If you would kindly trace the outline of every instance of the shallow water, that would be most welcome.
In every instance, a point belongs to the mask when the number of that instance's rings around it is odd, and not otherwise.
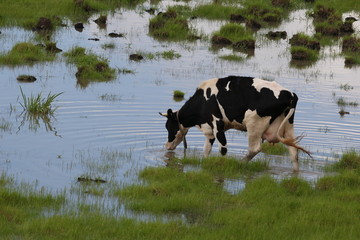
[[[341,117],[338,113],[340,109],[336,102],[340,96],[347,101],[360,103],[360,68],[344,68],[344,58],[338,55],[341,43],[322,49],[323,58],[309,67],[298,69],[291,66],[288,40],[294,34],[301,31],[311,34],[313,29],[304,9],[291,14],[288,21],[275,28],[258,30],[255,55],[242,62],[232,62],[221,60],[219,56],[229,54],[230,50],[211,51],[209,42],[200,40],[193,43],[179,43],[159,42],[148,36],[149,14],[138,9],[118,11],[108,16],[108,23],[106,29],[101,29],[92,21],[99,16],[92,16],[82,32],[76,32],[71,23],[55,32],[52,38],[64,52],[75,46],[81,46],[110,60],[111,67],[132,70],[134,74],[119,74],[115,80],[105,83],[92,83],[85,87],[77,86],[75,76],[76,66],[64,63],[61,52],[55,62],[17,67],[1,66],[0,121],[8,123],[10,127],[0,130],[0,170],[22,181],[33,183],[56,192],[73,187],[80,176],[98,177],[126,185],[137,181],[137,172],[145,166],[164,165],[169,153],[163,148],[167,134],[164,126],[165,120],[157,112],[165,112],[168,108],[179,109],[184,102],[173,101],[172,92],[177,89],[186,93],[186,98],[190,97],[199,83],[210,78],[232,75],[243,75],[275,80],[288,89],[297,93],[299,100],[295,120],[296,135],[306,135],[300,144],[313,153],[314,160],[309,160],[307,155],[301,154],[300,176],[310,180],[315,180],[322,175],[321,167],[338,159],[344,151],[360,148],[360,107],[344,107],[351,114]],[[40,120],[37,124],[24,118],[20,104],[20,86],[27,96],[41,92],[46,94],[63,92],[54,104],[59,107],[49,126]],[[30,41],[36,36],[33,32],[15,28],[2,28],[0,36],[0,52],[8,52],[16,42]],[[185,153],[182,146],[175,150],[175,156],[180,157],[191,154],[201,155],[204,138],[197,129],[191,129],[187,137],[189,149]],[[230,155],[242,156],[246,153],[247,143],[246,134],[230,130],[227,134]],[[173,50],[182,55],[179,59],[171,60],[158,59],[135,62],[129,60],[129,55],[136,52],[154,53]],[[271,157],[271,174],[280,178],[291,175],[291,163],[287,157]],[[195,19],[190,22],[198,31],[208,35],[219,29],[223,22]],[[263,36],[270,30],[287,30],[288,38],[284,40],[272,41]],[[223,185],[231,192],[236,192],[245,185],[241,180],[229,179]],[[34,75],[38,80],[33,83],[18,83],[16,77],[21,74]],[[126,38],[111,38],[106,35],[111,32],[125,33]],[[115,49],[103,49],[102,44],[115,43]],[[354,88],[347,92],[339,87],[345,83]],[[101,41],[89,41],[96,36]],[[214,145],[213,154],[218,154]]]

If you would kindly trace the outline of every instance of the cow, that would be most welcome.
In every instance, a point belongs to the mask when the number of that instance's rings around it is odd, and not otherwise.
[[[288,146],[289,151],[292,161],[294,171],[299,171],[298,158],[298,149],[311,156],[309,152],[298,145],[299,137],[294,137],[294,115],[298,98],[296,94],[286,89],[277,83],[256,78],[240,76],[229,76],[222,78],[215,78],[202,82],[196,90],[193,96],[177,111],[168,108],[167,113],[159,113],[163,116],[167,117],[166,126],[168,133],[168,140],[165,146],[167,150],[174,150],[185,138],[189,128],[196,126],[203,132],[206,138],[204,146],[204,156],[207,157],[210,153],[215,139],[218,141],[220,153],[225,156],[227,149],[227,141],[224,133],[229,129],[236,129],[242,131],[247,131],[248,141],[248,151],[243,161],[248,162],[257,154],[261,151],[261,143],[265,140],[271,143],[281,142]]]

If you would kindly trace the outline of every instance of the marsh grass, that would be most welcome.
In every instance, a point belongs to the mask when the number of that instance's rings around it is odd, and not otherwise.
[[[245,58],[241,56],[233,54],[228,54],[230,55],[225,55],[218,57],[221,59],[234,62],[241,62],[245,60]]]
[[[66,0],[59,1],[55,0],[49,0],[45,1],[41,0],[20,0],[16,1],[6,0],[2,0],[0,3],[0,26],[21,26],[29,29],[33,28],[40,17],[48,17],[52,22],[56,23],[55,27],[61,26],[61,21],[58,19],[66,17],[74,22],[79,21],[85,21],[95,12],[101,12],[115,9],[116,8],[132,8],[144,2],[144,0],[105,0],[107,1],[99,0],[86,0],[82,1]]]
[[[310,49],[306,47],[300,46],[292,46],[290,50],[292,58],[292,60],[299,61],[305,61],[314,62],[318,60],[319,56],[319,55],[318,51]]]
[[[110,81],[116,77],[116,70],[109,67],[107,60],[100,57],[92,53],[87,53],[85,48],[79,47],[75,47],[70,50],[63,55],[67,58],[69,63],[73,63],[77,66],[77,70],[76,77],[78,82],[81,86],[86,87],[90,82],[95,81],[101,82],[104,81]]]
[[[118,218],[102,212],[102,207],[89,204],[76,205],[76,209],[61,211],[66,201],[63,194],[55,197],[43,191],[35,191],[29,186],[15,187],[11,179],[3,175],[0,179],[0,236],[5,239],[12,239],[16,237],[22,239],[111,239],[115,237],[121,239],[269,239],[307,239],[357,239],[360,233],[359,211],[360,181],[360,169],[359,152],[353,151],[344,154],[332,170],[339,173],[326,176],[313,183],[297,177],[293,177],[277,180],[265,174],[255,177],[253,176],[261,170],[251,162],[239,168],[232,159],[212,157],[204,159],[190,158],[174,160],[181,164],[192,164],[202,166],[199,170],[185,172],[175,164],[168,167],[148,167],[140,171],[139,176],[141,180],[138,184],[123,186],[113,185],[109,193],[135,212],[154,214],[158,216],[169,215],[181,216],[183,220],[151,221],[140,221],[123,217]],[[242,191],[235,194],[228,193],[219,179],[218,171],[236,172],[232,169],[252,168],[251,172]],[[104,188],[108,183],[102,184],[85,184],[82,189],[95,198],[102,198],[107,194]],[[119,153],[109,153],[111,159]]]
[[[197,17],[209,19],[213,19],[230,20],[231,15],[234,14],[240,14],[242,13],[242,9],[237,7],[218,4],[205,4],[203,5],[198,5],[192,12],[193,15]]]
[[[149,34],[155,38],[159,40],[171,41],[194,40],[197,38],[195,34],[195,30],[190,27],[187,18],[177,13],[175,9],[170,8],[164,13],[159,14],[151,19],[149,23]]]
[[[243,26],[235,23],[229,23],[222,26],[219,31],[215,32],[214,35],[220,36],[224,37],[228,39],[232,42],[234,43],[238,42],[242,40],[255,40],[251,32],[246,30]]]
[[[172,60],[177,59],[181,57],[181,54],[177,53],[176,51],[171,49],[172,50],[168,50],[160,52],[153,52],[141,51],[137,51],[136,54],[143,57],[147,60],[161,60],[159,59]]]
[[[28,42],[22,42],[14,45],[13,47],[8,53],[0,55],[0,64],[5,65],[13,66],[25,64],[30,65],[40,62],[51,61],[55,59],[55,55],[48,52],[42,47]]]
[[[56,98],[62,94],[63,92],[56,94],[52,94],[50,93],[45,97],[40,93],[36,95],[31,95],[28,97],[25,95],[21,87],[20,88],[21,94],[23,102],[19,104],[23,107],[24,111],[28,112],[29,114],[38,115],[53,115],[57,108],[52,105]]]
[[[129,208],[138,211],[145,211],[158,214],[169,213],[180,213],[184,215],[190,225],[190,230],[184,235],[190,238],[201,235],[201,239],[221,239],[244,238],[265,239],[270,235],[275,239],[286,239],[290,238],[303,239],[324,239],[331,238],[344,239],[351,238],[360,233],[358,218],[359,206],[356,201],[360,195],[360,180],[359,171],[353,172],[360,166],[357,162],[358,154],[352,153],[343,157],[339,162],[351,162],[351,170],[346,170],[348,165],[338,167],[344,171],[339,175],[323,177],[315,184],[315,188],[308,181],[295,177],[277,180],[265,175],[247,182],[245,189],[240,193],[233,195],[226,193],[218,182],[214,181],[214,171],[209,171],[214,162],[219,168],[219,159],[208,159],[200,160],[195,158],[180,160],[183,164],[201,164],[203,170],[195,172],[182,172],[180,168],[176,167],[148,168],[140,173],[140,178],[145,181],[144,185],[136,185],[128,187],[115,193],[121,198],[127,199]],[[229,163],[227,168],[233,168],[233,163]],[[208,163],[201,163],[208,160]]]
[[[174,90],[173,93],[173,97],[176,98],[184,98],[185,94],[185,93],[179,90]]]

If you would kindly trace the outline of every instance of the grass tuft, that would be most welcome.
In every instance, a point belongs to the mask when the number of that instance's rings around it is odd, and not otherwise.
[[[43,48],[41,46],[35,45],[31,43],[26,42],[22,42],[14,45],[14,47],[6,54],[0,55],[0,64],[5,65],[11,66],[15,66],[24,64],[31,65],[39,62],[50,61],[54,60],[55,56],[52,54],[48,52]]]
[[[159,40],[173,41],[192,40],[196,39],[195,35],[194,30],[190,28],[188,22],[186,18],[179,14],[175,10],[170,8],[164,13],[159,14],[155,17],[150,20],[149,27],[149,31],[150,35]]]
[[[80,86],[85,87],[91,82],[94,81],[102,82],[103,81],[110,81],[116,77],[116,70],[108,66],[108,61],[94,54],[90,53],[86,53],[86,49],[81,47],[75,47],[64,54],[67,58],[70,63],[74,63],[77,67],[76,77]]]
[[[27,97],[24,93],[21,87],[20,88],[23,102],[19,104],[23,107],[24,111],[26,111],[30,114],[37,115],[53,115],[57,108],[58,107],[53,107],[52,104],[56,98],[62,94],[63,92],[57,94],[53,94],[49,93],[46,97],[43,97],[41,93]]]

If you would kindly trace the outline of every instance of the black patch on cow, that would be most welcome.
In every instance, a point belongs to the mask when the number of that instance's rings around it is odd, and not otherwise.
[[[226,155],[227,151],[227,148],[223,147],[221,147],[220,152],[222,155]]]
[[[199,88],[194,94],[184,105],[179,111],[179,121],[185,128],[190,127],[207,123],[213,128],[212,120],[213,122],[213,115],[218,118],[222,118],[222,117],[215,95],[211,95],[207,100],[204,96],[204,90]],[[207,93],[210,90],[206,90]],[[211,93],[211,88],[210,91]]]
[[[275,97],[273,92],[270,88],[263,87],[259,93],[256,88],[252,86],[253,82],[253,78],[249,77],[243,77],[232,76],[224,78],[220,78],[216,85],[218,89],[217,99],[221,106],[224,108],[225,114],[230,121],[243,122],[245,113],[248,110],[257,111],[257,113],[260,117],[271,116],[271,120],[270,123],[292,105],[296,106],[296,100],[294,103],[294,97],[291,92],[284,90],[280,91],[279,98]],[[230,87],[231,91],[226,90],[226,86]]]
[[[231,121],[237,120],[236,121],[242,124],[246,110],[256,110],[259,117],[271,116],[270,124],[277,117],[287,111],[291,108],[295,108],[298,99],[296,95],[286,90],[280,91],[278,99],[275,97],[273,92],[270,88],[263,87],[259,93],[252,85],[254,81],[252,77],[229,76],[224,78],[219,78],[216,84],[218,91],[217,95],[211,93],[211,88],[204,89],[198,88],[193,95],[184,105],[179,111],[179,122],[186,128],[207,123],[212,127],[213,115],[222,121],[223,117],[218,104],[223,108],[226,116]],[[294,115],[288,120],[292,124],[294,120]]]
[[[206,93],[207,98],[210,98],[211,94],[211,88],[207,88]]]
[[[210,144],[213,145],[215,141],[215,138],[211,139],[209,139]]]

